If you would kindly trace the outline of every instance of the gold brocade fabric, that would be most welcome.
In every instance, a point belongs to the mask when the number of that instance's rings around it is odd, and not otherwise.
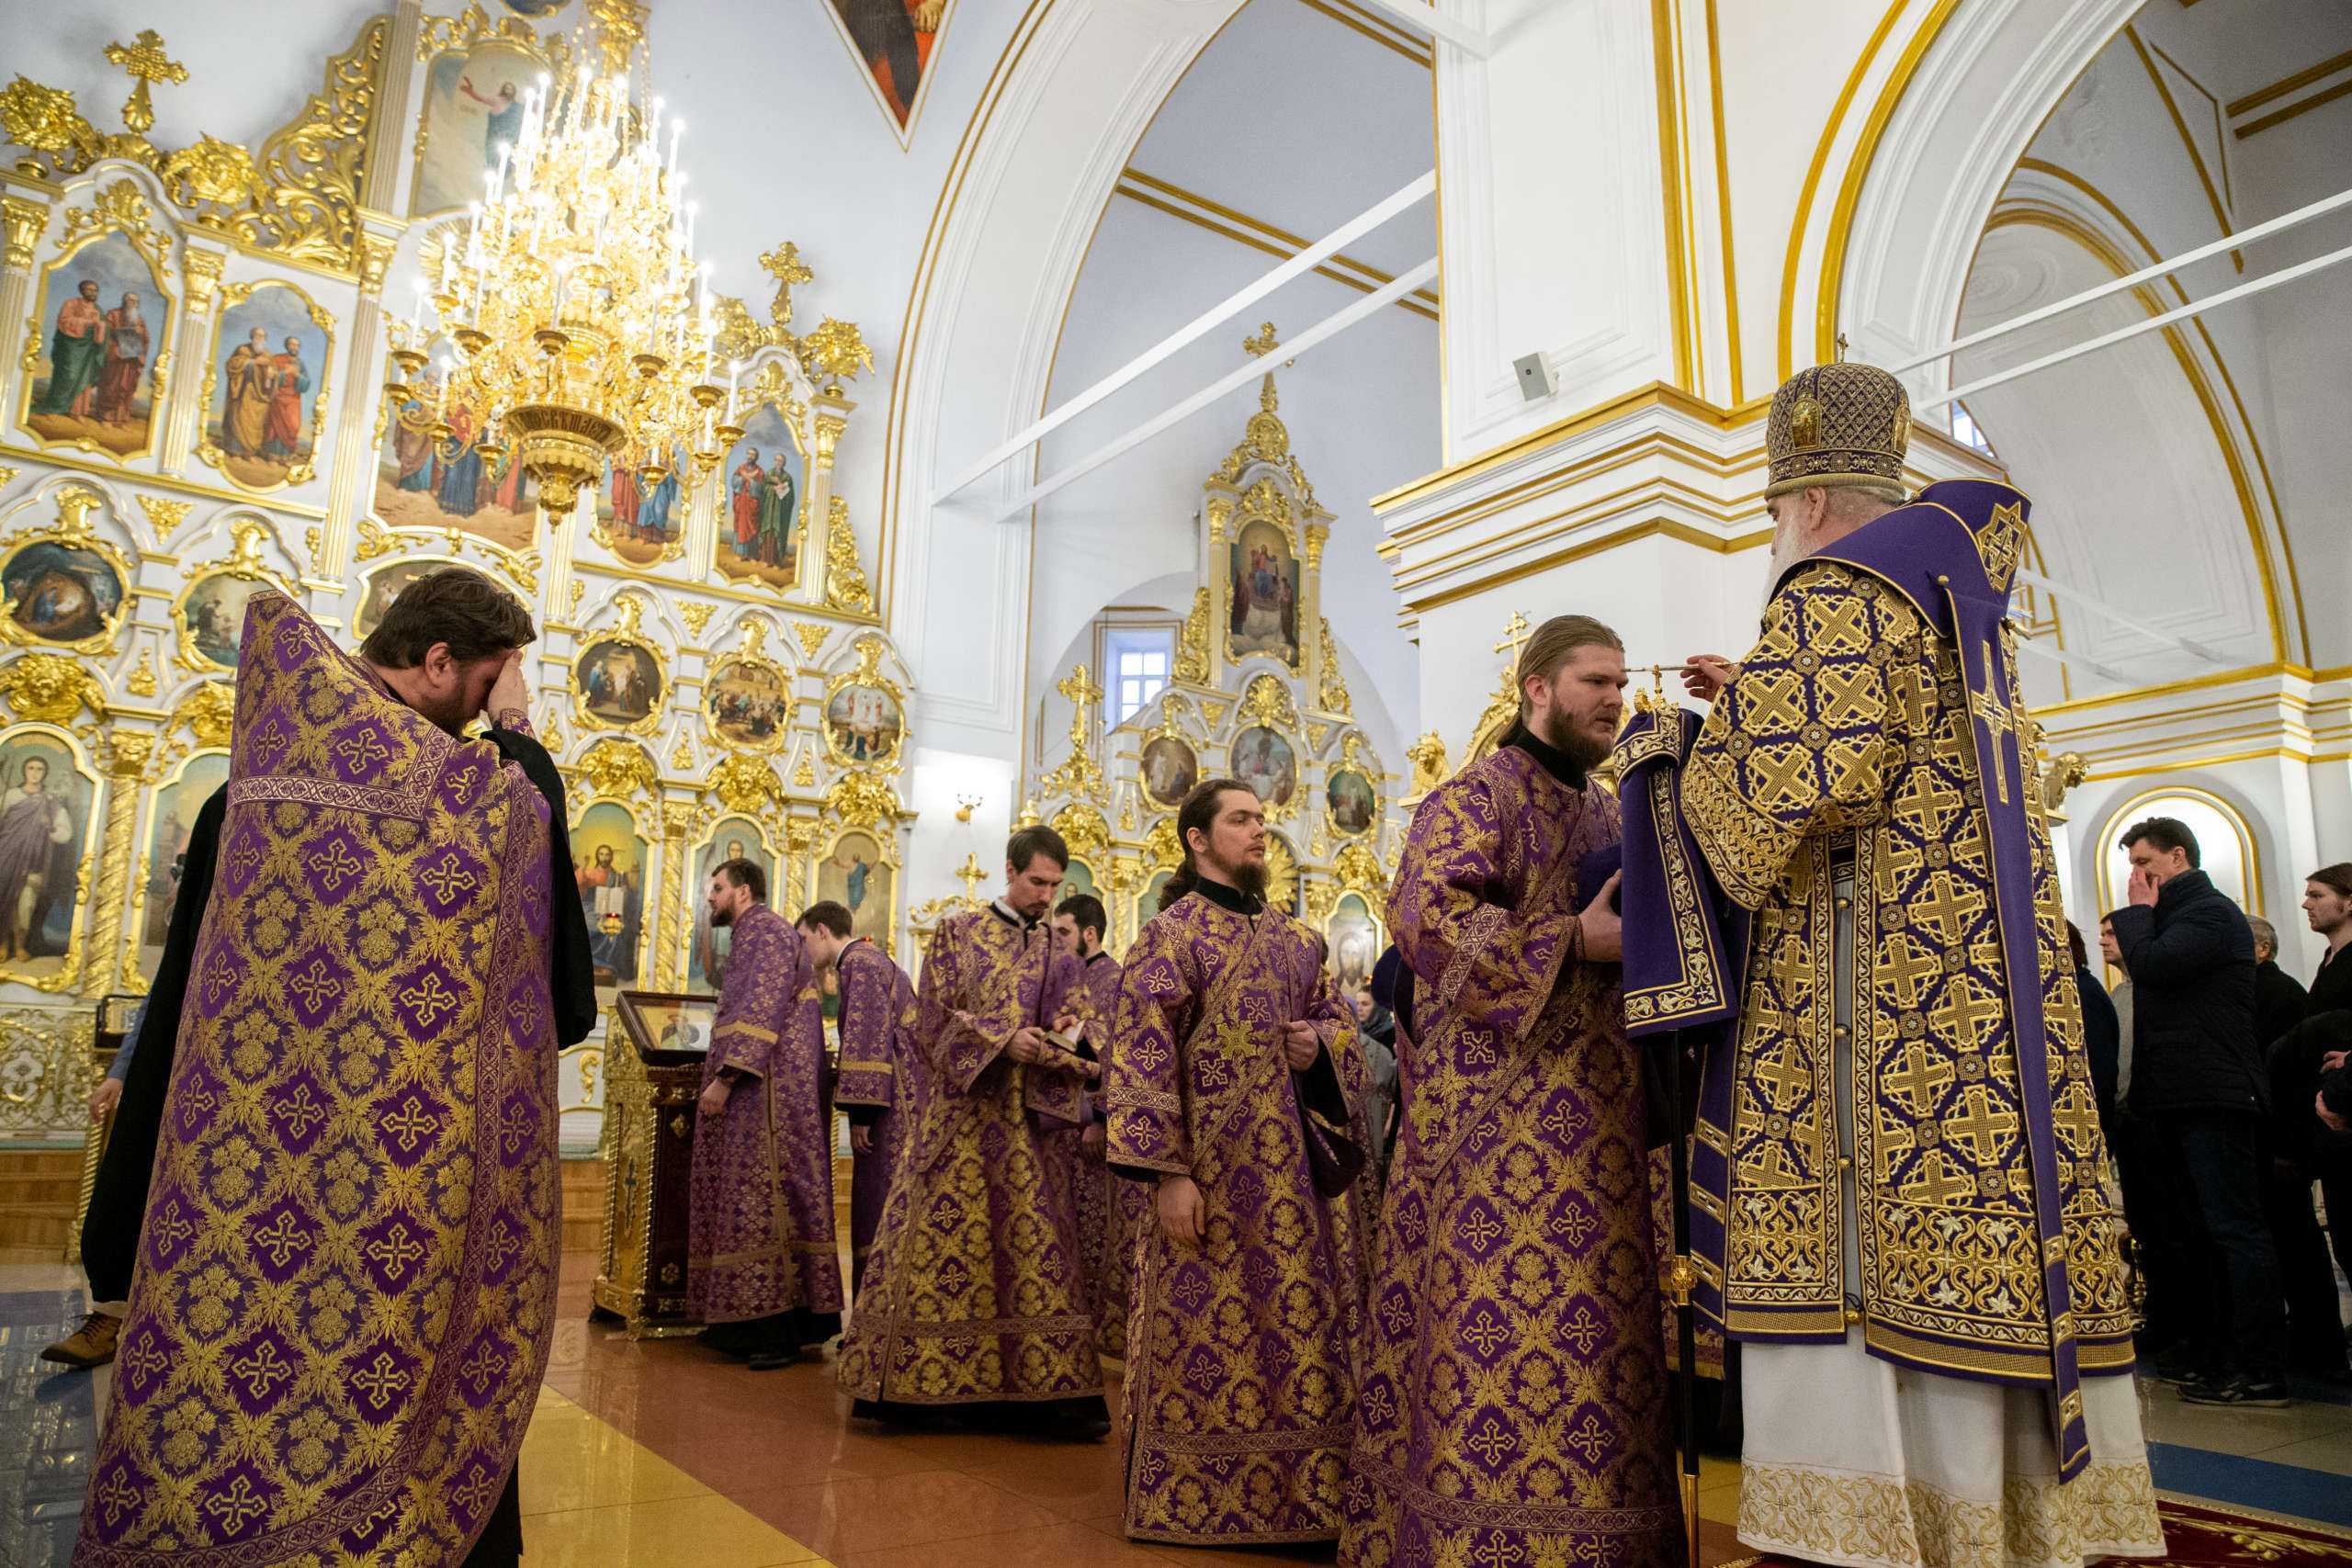
[[[1015,1029],[1057,1017],[1078,982],[1076,960],[1052,953],[1050,933],[986,910],[951,917],[936,930],[920,978],[917,1031],[933,1068],[933,1087],[896,1173],[836,1369],[841,1387],[861,1401],[917,1404],[1054,1400],[1100,1394],[1101,1378],[1092,1316],[1083,1292],[1078,1236],[1066,1186],[1052,1182],[1035,1109],[1058,1116],[1077,1101],[1071,1080],[1013,1063],[1002,1053]]]
[[[1728,1192],[1699,1202],[1725,1233],[1721,1258],[1702,1258],[1734,1335],[1762,1339],[1842,1337],[1847,1295],[1858,1295],[1871,1351],[1912,1367],[2027,1382],[2048,1380],[2052,1352],[2015,1046],[1984,805],[1976,780],[1971,716],[1955,654],[1906,600],[1855,569],[1825,560],[1792,572],[1769,605],[1760,640],[1708,716],[1683,777],[1685,818],[1727,894],[1756,913],[1728,1097],[1710,1084],[1697,1135],[1728,1168]],[[2107,1156],[2095,1107],[2049,835],[2037,799],[2029,803],[2035,945],[2049,1045],[2051,1116],[2072,1304],[2057,1329],[2075,1337],[2085,1373],[2130,1366],[2130,1311],[2114,1215],[2100,1183]],[[1860,1279],[1843,1279],[1840,1153],[1832,1084],[1836,1050],[1833,856],[1850,849],[1854,869],[1853,1083]],[[2013,677],[2001,721],[2021,709]]]
[[[2139,1464],[2090,1467],[2070,1483],[2049,1477],[2008,1477],[1998,1503],[1964,1499],[1918,1482],[1792,1467],[1747,1465],[1742,1472],[1738,1531],[1742,1542],[1813,1562],[1867,1564],[1876,1568],[2070,1568],[2107,1555],[2160,1555],[2165,1547],[2149,1470]]]
[[[1247,917],[1193,894],[1149,920],[1126,955],[1107,1093],[1110,1163],[1122,1169],[1185,1172],[1200,1187],[1206,1221],[1201,1246],[1181,1245],[1148,1216],[1137,1241],[1125,1359],[1126,1535],[1137,1539],[1210,1545],[1326,1540],[1337,1536],[1354,1404],[1351,1364],[1362,1291],[1351,1196],[1325,1200],[1316,1188],[1304,1137],[1302,1100],[1341,1125],[1363,1091],[1363,1055],[1347,1010],[1325,974],[1312,931],[1278,910]],[[1309,1073],[1292,1073],[1283,1056],[1283,1026],[1297,1021],[1316,1025],[1325,1053]]]
[[[535,1403],[553,1330],[558,1193],[548,814],[544,797],[487,742],[458,740],[387,696],[281,594],[253,598],[239,664],[229,796],[216,877],[194,957],[107,1421],[86,1503],[77,1563],[429,1565],[458,1562],[501,1496]]]

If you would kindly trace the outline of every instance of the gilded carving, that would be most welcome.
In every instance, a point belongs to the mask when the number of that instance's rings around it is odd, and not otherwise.
[[[813,661],[831,632],[831,628],[821,624],[803,621],[792,623],[792,628],[801,646],[805,661]]]
[[[1102,814],[1091,806],[1080,802],[1065,807],[1052,818],[1052,826],[1064,839],[1072,854],[1092,865],[1102,863],[1110,848],[1110,832]]]
[[[641,745],[609,736],[594,743],[572,767],[585,781],[592,796],[628,801],[639,794],[652,794],[658,790],[658,773],[652,758]]]
[[[137,663],[125,680],[125,691],[131,695],[144,698],[154,696],[160,688],[152,649],[142,649]]]
[[[226,749],[231,738],[234,705],[232,691],[225,682],[206,681],[182,699],[173,715],[168,728],[187,728],[192,734],[198,749]]]
[[[1072,718],[1069,734],[1069,754],[1040,780],[1040,786],[1047,795],[1076,795],[1108,798],[1103,773],[1093,756],[1091,716],[1094,705],[1104,695],[1102,687],[1091,679],[1086,665],[1079,664],[1055,689],[1073,705]]]
[[[0,198],[0,224],[5,224],[5,248],[0,250],[0,256],[9,267],[20,270],[29,268],[34,261],[38,243],[46,227],[49,209],[40,202],[11,196]]]
[[[833,607],[856,615],[870,615],[873,605],[872,594],[859,559],[846,501],[839,496],[829,497],[826,551],[827,603]]]
[[[1210,680],[1209,638],[1210,589],[1204,585],[1197,587],[1192,607],[1181,627],[1172,671],[1173,679],[1180,683],[1204,684]]]
[[[1327,617],[1319,621],[1320,646],[1319,705],[1325,712],[1344,716],[1352,715],[1351,699],[1346,684],[1338,645]],[[1310,565],[1315,564],[1312,556],[1320,552],[1317,550],[1310,555]]]
[[[869,826],[894,819],[899,808],[895,794],[881,775],[863,771],[844,772],[827,793],[825,808],[846,825]]]
[[[135,498],[159,544],[167,542],[185,521],[193,506],[193,502],[167,499],[141,493]]]
[[[21,1008],[0,1011],[0,1132],[10,1135],[82,1131],[90,1124],[85,1103],[90,1086],[95,1010],[78,1007],[67,1011],[50,1008]]]
[[[62,725],[71,722],[85,705],[96,716],[103,716],[106,711],[103,691],[79,660],[60,654],[30,651],[0,670],[0,692],[5,692],[12,709],[18,719]]]
[[[702,637],[706,627],[718,608],[714,604],[687,602],[676,605],[678,613],[686,625],[690,634],[698,639]]]
[[[93,931],[97,948],[82,978],[82,994],[89,998],[107,995],[116,987],[120,960],[120,941],[140,795],[139,784],[155,741],[153,734],[117,731],[109,734],[106,763],[108,784],[97,882],[93,896]]]
[[[786,793],[772,765],[762,758],[738,753],[726,756],[712,772],[704,792],[716,796],[726,810],[756,816],[766,806],[783,807]]]
[[[1447,752],[1442,737],[1435,729],[1426,733],[1408,749],[1407,753],[1413,769],[1408,797],[1417,800],[1442,783],[1447,775]]]
[[[674,773],[685,773],[695,766],[696,759],[695,750],[689,738],[682,733],[670,755],[669,764]]]

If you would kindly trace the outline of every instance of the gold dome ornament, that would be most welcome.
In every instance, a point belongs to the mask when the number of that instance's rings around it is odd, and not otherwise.
[[[1901,495],[1910,420],[1907,394],[1897,378],[1873,366],[1840,361],[1806,369],[1783,383],[1773,398],[1768,425],[1769,480],[1764,493],[1767,499],[1806,488],[1867,487]]]

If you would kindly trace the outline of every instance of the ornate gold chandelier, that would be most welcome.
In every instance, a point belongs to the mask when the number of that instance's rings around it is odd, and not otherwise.
[[[387,390],[401,402],[423,396],[435,441],[453,449],[469,436],[488,464],[513,453],[555,517],[570,513],[581,491],[597,486],[610,463],[633,468],[647,490],[662,482],[681,454],[690,454],[698,474],[711,470],[738,432],[716,417],[721,399],[707,281],[694,257],[694,207],[683,201],[677,155],[684,121],[671,120],[664,158],[661,101],[632,98],[632,66],[641,38],[635,6],[597,4],[602,71],[568,65],[560,80],[541,79],[526,96],[518,137],[487,175],[484,197],[423,254],[431,285],[420,281],[413,316],[392,324],[392,357],[402,374]],[[440,335],[455,345],[430,390],[415,385]],[[475,428],[454,429],[451,410],[464,409]]]

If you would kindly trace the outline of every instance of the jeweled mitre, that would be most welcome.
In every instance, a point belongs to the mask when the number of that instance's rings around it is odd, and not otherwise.
[[[1769,481],[1765,492],[1767,499],[1804,488],[1866,485],[1901,489],[1910,419],[1906,392],[1897,378],[1871,365],[1840,362],[1812,367],[1789,379],[1774,395],[1768,425]]]

